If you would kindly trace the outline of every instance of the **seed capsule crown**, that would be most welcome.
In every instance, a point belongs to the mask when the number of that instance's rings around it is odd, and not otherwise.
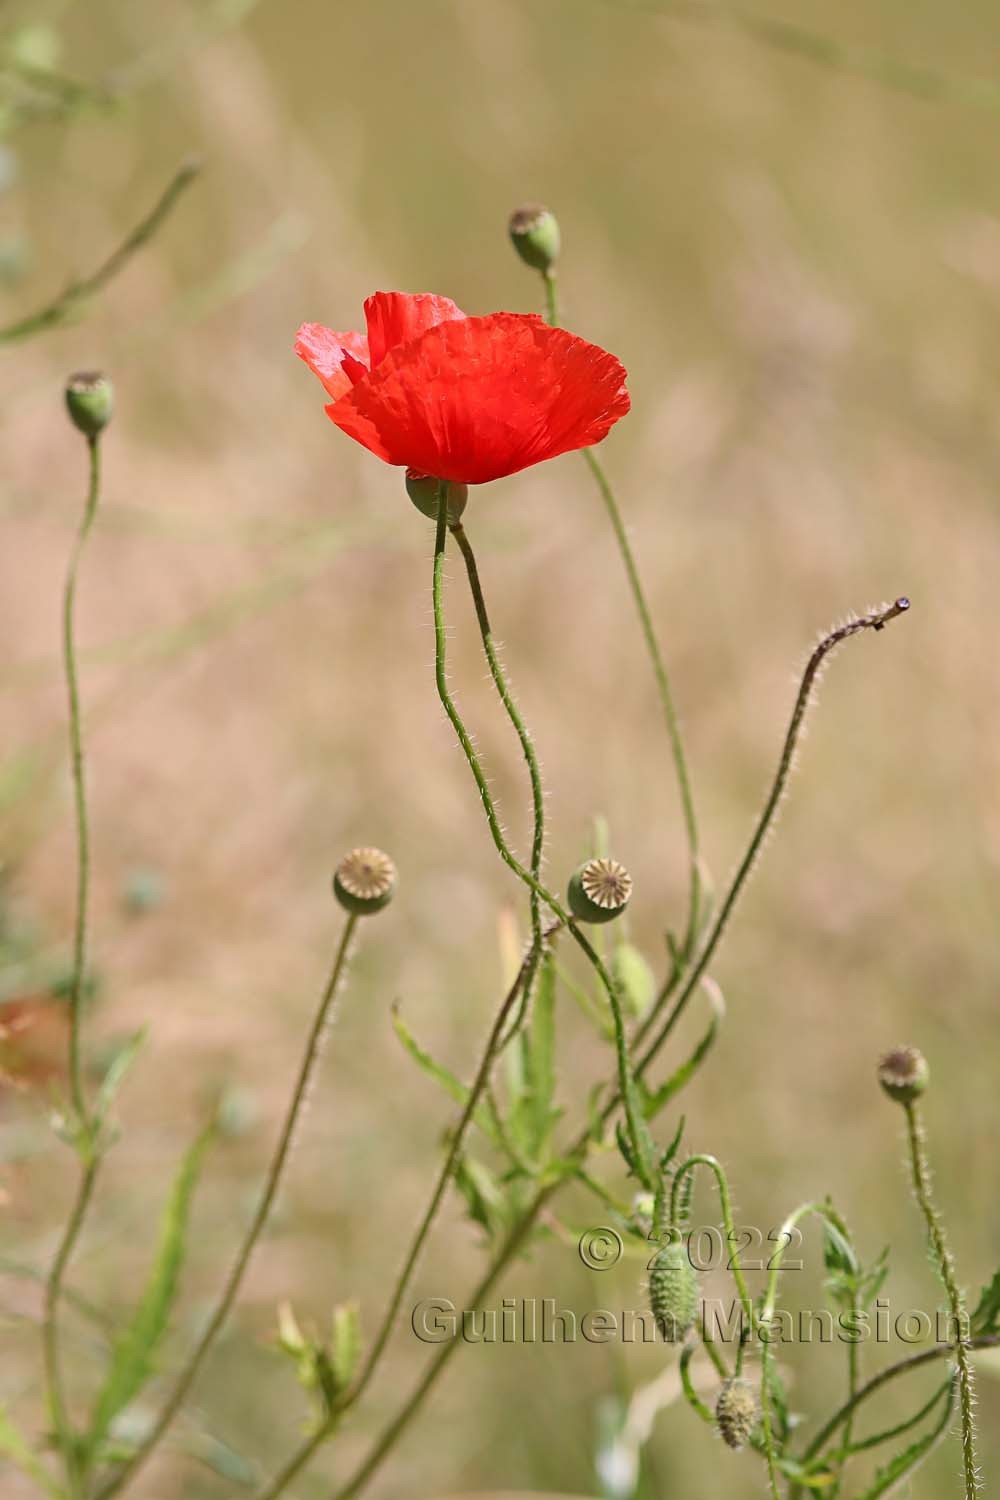
[[[391,858],[378,848],[362,847],[353,850],[340,861],[335,872],[333,884],[336,897],[345,909],[356,915],[369,914],[382,909],[391,900],[395,890],[397,875],[396,868]]]

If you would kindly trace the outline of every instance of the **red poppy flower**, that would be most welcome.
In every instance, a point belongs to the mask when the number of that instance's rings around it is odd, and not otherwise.
[[[497,479],[561,454],[598,443],[630,406],[624,366],[611,354],[535,316],[500,312],[482,317],[466,317],[449,298],[381,292],[366,300],[367,335],[334,332],[318,324],[303,324],[296,338],[295,351],[320,379],[333,401],[324,409],[335,424],[385,462],[455,483],[478,484]]]

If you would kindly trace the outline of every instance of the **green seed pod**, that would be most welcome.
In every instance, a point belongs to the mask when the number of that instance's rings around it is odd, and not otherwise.
[[[114,394],[111,382],[99,372],[81,372],[70,377],[65,389],[65,400],[69,415],[77,429],[90,439],[95,439],[112,418],[114,404]]]
[[[659,1251],[653,1262],[649,1277],[649,1292],[650,1306],[661,1334],[667,1343],[678,1343],[683,1341],[695,1322],[700,1298],[699,1278],[691,1265],[685,1244],[678,1241],[668,1245]]]
[[[744,1379],[736,1377],[728,1380],[722,1385],[716,1403],[715,1414],[718,1431],[728,1446],[734,1450],[739,1450],[748,1442],[758,1417],[757,1395],[753,1387]]]
[[[528,204],[515,211],[509,220],[508,231],[513,245],[520,258],[532,268],[547,273],[558,258],[561,243],[558,222],[550,210],[539,204]]]
[[[894,1049],[883,1056],[879,1063],[878,1074],[879,1081],[886,1094],[895,1101],[904,1104],[911,1103],[923,1093],[929,1081],[929,1068],[925,1058],[915,1047],[902,1047]]]
[[[341,860],[335,871],[333,882],[334,893],[342,908],[355,915],[367,915],[381,910],[391,901],[396,887],[397,873],[393,861],[382,851],[368,846],[353,850]]]
[[[407,468],[405,480],[407,492],[414,506],[429,519],[436,521],[438,514],[440,486],[445,483],[447,491],[447,523],[452,526],[458,523],[465,509],[468,497],[468,485],[443,481]]]
[[[594,858],[581,865],[573,874],[568,885],[567,898],[572,913],[580,921],[590,923],[605,923],[616,918],[624,911],[632,892],[632,880],[624,866],[611,858]]]

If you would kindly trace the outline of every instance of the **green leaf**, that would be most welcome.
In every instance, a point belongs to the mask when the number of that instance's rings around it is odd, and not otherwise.
[[[973,1337],[997,1332],[1000,1319],[1000,1270],[993,1277],[991,1282],[983,1288],[977,1305],[971,1316],[970,1330]]]
[[[621,941],[616,947],[612,956],[611,968],[623,1000],[625,1011],[636,1018],[642,1018],[647,1013],[655,997],[657,985],[652,968],[639,949],[627,941]]]
[[[556,1083],[555,1056],[555,1022],[556,976],[553,960],[547,954],[541,966],[529,1029],[521,1037],[523,1090],[511,1114],[511,1130],[517,1144],[536,1160],[541,1159],[560,1112],[552,1106]]]
[[[468,1101],[469,1089],[418,1044],[400,1015],[398,1005],[394,1005],[391,1014],[392,1023],[396,1034],[405,1049],[423,1071],[442,1087],[454,1101],[464,1106]],[[476,1126],[496,1145],[500,1144],[497,1129],[484,1108],[478,1106],[473,1116]]]
[[[29,1444],[14,1425],[4,1408],[0,1407],[0,1457],[4,1457],[30,1476],[38,1486],[54,1497],[61,1494],[59,1487],[44,1467],[41,1461]]]
[[[330,1362],[338,1392],[346,1390],[352,1380],[361,1351],[360,1313],[357,1303],[349,1302],[335,1306],[333,1314],[333,1325],[330,1349]]]
[[[134,1399],[153,1372],[157,1351],[166,1331],[177,1292],[184,1258],[191,1203],[206,1151],[215,1134],[214,1120],[198,1137],[182,1159],[162,1216],[159,1243],[150,1276],[143,1296],[132,1318],[115,1342],[110,1367],[96,1401],[87,1441],[92,1450],[104,1438],[118,1413]]]
[[[106,1071],[96,1096],[94,1113],[98,1123],[103,1123],[118,1091],[124,1079],[147,1039],[148,1029],[143,1027],[123,1043],[115,1053]]]
[[[454,1177],[455,1185],[465,1199],[469,1217],[483,1228],[491,1240],[504,1225],[507,1218],[507,1202],[494,1176],[485,1165],[472,1158],[464,1157],[456,1166]]]
[[[676,1069],[659,1088],[647,1095],[644,1110],[645,1117],[651,1121],[677,1093],[683,1089],[697,1071],[713,1046],[721,1023],[725,1015],[725,1005],[721,992],[716,985],[706,985],[713,1014],[708,1028],[689,1058]]]

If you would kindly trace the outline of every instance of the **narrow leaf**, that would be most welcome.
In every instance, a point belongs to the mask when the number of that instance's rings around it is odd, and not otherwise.
[[[184,1258],[191,1203],[206,1151],[215,1134],[214,1121],[199,1135],[182,1160],[170,1192],[161,1222],[159,1244],[145,1292],[132,1318],[115,1342],[110,1368],[97,1398],[87,1440],[92,1449],[104,1438],[117,1414],[137,1395],[153,1372],[156,1354],[166,1331],[177,1293]]]
[[[970,1328],[972,1335],[977,1336],[996,1332],[1000,1313],[1000,1270],[993,1277],[991,1282],[983,1288],[979,1301],[971,1317]]]
[[[143,1027],[127,1040],[116,1052],[109,1065],[99,1088],[95,1102],[95,1114],[98,1121],[103,1122],[125,1077],[145,1043],[148,1033],[147,1028]]]
[[[59,1488],[27,1441],[18,1430],[4,1409],[0,1406],[0,1457],[4,1457],[30,1476],[38,1486],[54,1497],[61,1493]]]
[[[422,1070],[436,1082],[457,1103],[465,1105],[469,1096],[469,1090],[460,1080],[419,1045],[404,1022],[397,1005],[392,1008],[392,1023],[397,1036],[404,1048]],[[494,1144],[499,1144],[496,1128],[484,1109],[478,1107],[474,1114],[475,1123]]]
[[[336,1306],[333,1315],[333,1328],[330,1349],[331,1366],[338,1391],[346,1390],[354,1375],[361,1349],[360,1315],[358,1305],[353,1301]]]
[[[683,1089],[697,1071],[713,1046],[721,1023],[725,1014],[725,1004],[720,990],[713,984],[706,986],[713,1012],[708,1028],[689,1058],[675,1070],[659,1088],[648,1096],[644,1112],[647,1119],[653,1119],[677,1093]]]
[[[954,1385],[952,1384],[940,1418],[932,1428],[899,1454],[884,1468],[880,1469],[872,1486],[858,1496],[858,1500],[876,1500],[887,1493],[917,1468],[943,1434],[950,1423],[954,1402]]]

